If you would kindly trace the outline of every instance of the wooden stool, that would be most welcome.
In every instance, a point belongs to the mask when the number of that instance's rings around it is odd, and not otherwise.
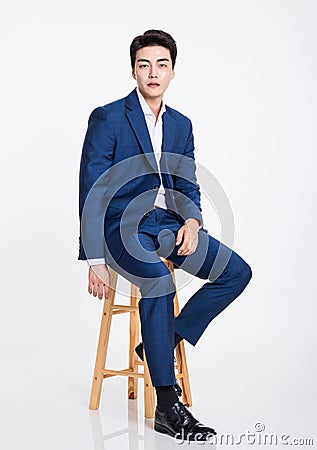
[[[138,303],[140,296],[140,292],[137,286],[131,284],[130,305],[124,305],[114,304],[118,273],[109,267],[110,276],[109,297],[104,302],[96,359],[93,378],[90,398],[89,409],[94,410],[99,408],[103,379],[119,375],[128,377],[128,399],[136,399],[138,394],[138,378],[144,378],[144,412],[146,418],[153,418],[155,406],[155,394],[145,356],[143,363],[138,357],[135,351],[135,347],[139,342],[139,329],[140,331]],[[125,369],[117,370],[105,368],[112,316],[120,313],[130,313],[129,367]],[[192,402],[184,342],[183,339],[175,348],[176,360],[175,368],[176,370],[176,378],[179,379],[182,390],[182,402],[191,406]],[[161,259],[170,270],[175,284],[174,264],[162,257]],[[174,297],[174,315],[177,316],[179,312],[179,305],[177,291]],[[139,373],[139,366],[143,366],[143,372]]]

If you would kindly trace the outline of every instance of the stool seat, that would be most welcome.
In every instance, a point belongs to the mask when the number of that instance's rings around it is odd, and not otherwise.
[[[144,379],[144,413],[146,418],[153,418],[155,407],[155,394],[146,360],[146,356],[144,351],[144,361],[140,360],[134,349],[140,340],[140,326],[138,302],[141,297],[139,288],[131,283],[130,290],[130,305],[118,304],[114,304],[115,298],[118,275],[119,274],[109,266],[110,279],[109,284],[109,296],[104,301],[95,365],[90,396],[89,409],[94,410],[99,409],[102,386],[103,380],[115,376],[124,376],[128,377],[128,399],[136,399],[138,394],[138,382],[139,378]],[[113,369],[105,367],[108,348],[111,325],[113,316],[122,313],[130,313],[129,334],[129,364],[127,368],[123,369]],[[182,340],[177,346],[175,350],[176,361],[175,368],[176,377],[179,381],[182,389],[182,402],[192,407],[192,399],[189,380],[184,341]],[[172,275],[175,286],[176,283],[173,263],[161,257],[161,259],[168,267]],[[179,306],[177,289],[174,298],[174,316],[179,315]],[[140,366],[143,370],[139,371]]]

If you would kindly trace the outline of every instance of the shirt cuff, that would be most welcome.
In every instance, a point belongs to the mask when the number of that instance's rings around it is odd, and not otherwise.
[[[104,264],[106,265],[106,262],[104,258],[97,258],[93,259],[87,260],[87,264],[90,266]]]

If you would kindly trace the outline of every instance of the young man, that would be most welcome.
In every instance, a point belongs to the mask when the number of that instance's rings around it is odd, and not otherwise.
[[[100,299],[108,297],[109,265],[140,288],[141,298],[139,302],[142,341],[135,349],[141,360],[145,351],[151,377],[157,396],[154,429],[172,436],[180,435],[189,440],[204,440],[216,433],[214,429],[201,424],[179,400],[180,388],[176,382],[174,370],[174,348],[182,338],[195,345],[210,322],[242,292],[252,278],[251,268],[239,255],[208,234],[204,228],[200,202],[200,188],[196,179],[192,127],[190,119],[164,104],[163,95],[173,78],[177,50],[175,41],[169,34],[159,30],[149,30],[133,40],[130,47],[132,75],[138,85],[127,97],[97,108],[91,113],[82,152],[80,171],[80,208],[81,230],[79,259],[89,260],[89,292]],[[169,271],[160,256],[170,259],[175,266],[208,281],[188,300],[178,316],[174,318],[173,301],[175,286]],[[222,268],[215,273],[214,264],[220,253]]]

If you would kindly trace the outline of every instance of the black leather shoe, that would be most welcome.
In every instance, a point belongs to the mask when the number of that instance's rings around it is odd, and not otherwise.
[[[135,347],[135,351],[140,359],[143,361],[144,361],[143,350],[143,343],[141,342]],[[180,385],[179,385],[177,381],[174,385],[174,388],[178,397],[181,397],[182,395],[182,389]]]
[[[194,417],[184,404],[178,401],[170,408],[163,411],[157,406],[155,411],[154,428],[158,432],[166,434],[175,438],[178,440],[195,441],[207,441],[212,439],[212,436],[217,434],[213,428],[205,426],[196,419]]]

